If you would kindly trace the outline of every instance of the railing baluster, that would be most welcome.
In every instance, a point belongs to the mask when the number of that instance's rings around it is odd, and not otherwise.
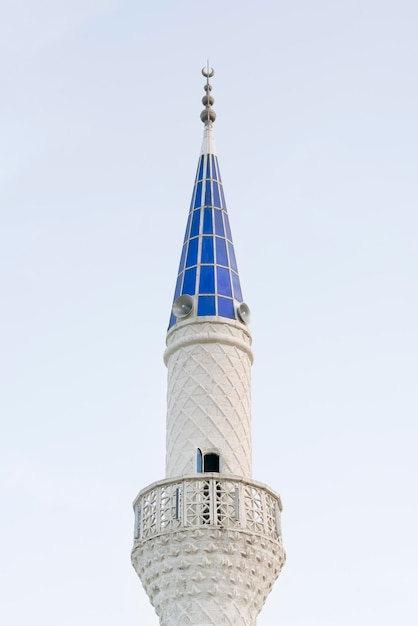
[[[240,520],[240,502],[239,493],[239,489],[236,485],[234,493],[234,516],[236,520]]]
[[[282,532],[281,527],[281,515],[279,507],[277,502],[275,502],[275,525],[277,533],[281,536]]]
[[[140,524],[139,520],[140,516],[140,508],[137,504],[134,509],[135,518],[134,533],[134,538],[135,540],[139,539],[140,533]]]
[[[175,519],[178,520],[179,518],[179,487],[177,487],[175,493]]]

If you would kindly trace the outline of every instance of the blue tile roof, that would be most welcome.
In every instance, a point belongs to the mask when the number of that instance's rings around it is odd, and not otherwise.
[[[203,142],[208,148],[207,152],[200,155],[178,272],[174,301],[181,295],[188,294],[195,299],[194,316],[215,316],[236,319],[236,306],[243,301],[229,222],[217,156],[213,152],[211,144]],[[176,317],[172,313],[169,324],[170,329],[176,322]],[[205,129],[205,133],[213,130]]]

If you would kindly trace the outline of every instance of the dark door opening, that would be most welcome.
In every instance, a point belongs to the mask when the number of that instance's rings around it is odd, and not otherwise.
[[[204,472],[219,472],[219,455],[211,453],[204,455]]]

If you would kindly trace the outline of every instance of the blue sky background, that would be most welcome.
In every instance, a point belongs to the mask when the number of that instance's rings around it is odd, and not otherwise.
[[[418,370],[417,219],[418,113],[418,5],[412,0],[213,2],[117,0],[4,0],[0,9],[0,257],[0,488],[1,530],[0,537],[0,622],[12,626],[158,625],[157,619],[130,564],[133,527],[132,501],[139,489],[164,476],[166,371],[161,359],[201,137],[202,68],[208,56],[216,71],[213,86],[217,116],[215,132],[244,297],[252,309],[254,346],[253,389],[254,477],[281,492],[287,563],[258,620],[258,626],[326,626],[416,624],[418,620],[417,387]]]

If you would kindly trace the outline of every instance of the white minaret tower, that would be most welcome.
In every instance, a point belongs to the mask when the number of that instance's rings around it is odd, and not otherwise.
[[[159,617],[161,626],[212,625],[255,626],[257,617],[285,561],[281,534],[280,515],[282,507],[279,495],[267,486],[252,480],[251,416],[250,411],[250,371],[253,358],[249,328],[249,308],[243,301],[213,134],[214,110],[209,79],[215,72],[208,67],[201,72],[207,79],[201,117],[204,127],[204,134],[181,256],[164,357],[168,370],[166,445],[166,478],[143,489],[134,501],[135,529],[132,563]]]

